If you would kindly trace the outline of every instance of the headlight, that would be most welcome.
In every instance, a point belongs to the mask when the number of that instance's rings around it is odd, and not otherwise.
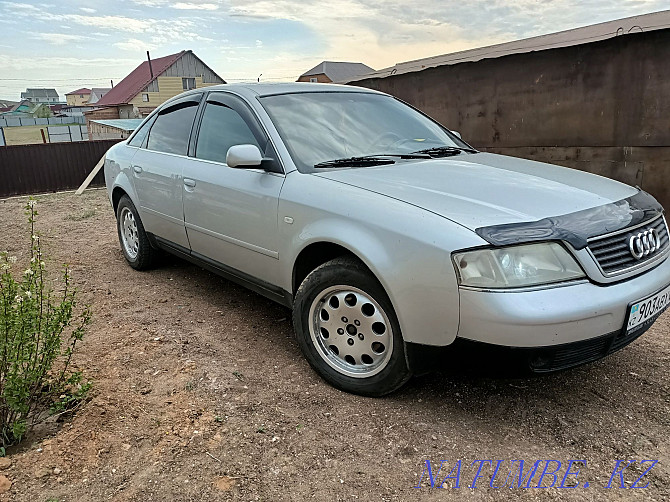
[[[454,254],[453,258],[459,277],[461,285],[486,288],[507,288],[522,287],[559,282],[584,277],[584,273],[569,253],[559,243],[540,243],[501,248],[473,250]]]

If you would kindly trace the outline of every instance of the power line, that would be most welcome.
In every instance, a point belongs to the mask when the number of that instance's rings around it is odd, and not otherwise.
[[[63,82],[86,81],[101,81],[118,80],[122,80],[119,78],[88,78],[90,79],[83,78],[61,79],[42,79],[20,78],[0,78],[0,81],[17,81],[40,82]]]
[[[83,78],[61,79],[42,79],[20,78],[0,78],[0,81],[33,82],[71,82],[80,81],[84,82],[97,81],[122,80],[122,78],[110,78],[100,77],[98,78]],[[225,78],[226,81],[257,81],[257,77],[249,77],[247,78]],[[273,77],[265,77],[261,80],[282,80],[295,78],[294,74],[289,76]]]

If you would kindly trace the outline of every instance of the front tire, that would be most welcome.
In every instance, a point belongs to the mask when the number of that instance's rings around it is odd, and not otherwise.
[[[151,268],[155,263],[157,255],[157,251],[153,248],[145,231],[137,210],[129,197],[125,195],[121,197],[117,209],[117,227],[119,239],[122,251],[129,265],[136,270],[145,270]]]
[[[389,299],[382,286],[362,263],[352,258],[342,257],[330,261],[317,268],[307,276],[297,291],[293,311],[293,323],[300,348],[310,364],[323,378],[334,386],[345,391],[368,396],[380,396],[390,393],[402,386],[411,376],[405,360],[404,345],[396,315]]]

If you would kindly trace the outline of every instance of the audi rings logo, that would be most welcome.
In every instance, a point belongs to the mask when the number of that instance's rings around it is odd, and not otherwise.
[[[631,236],[629,242],[629,248],[633,257],[638,260],[660,249],[661,245],[661,241],[656,229],[652,228]]]

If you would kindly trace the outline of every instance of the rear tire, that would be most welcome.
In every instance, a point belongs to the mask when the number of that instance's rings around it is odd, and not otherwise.
[[[361,395],[378,397],[389,393],[401,387],[412,376],[405,359],[404,343],[397,318],[388,296],[379,282],[361,262],[353,258],[341,257],[332,260],[318,267],[307,276],[296,293],[293,311],[293,323],[299,345],[310,365],[330,384],[342,390]]]
[[[146,270],[150,268],[155,264],[158,253],[152,246],[146,233],[138,213],[130,198],[125,194],[120,200],[117,209],[117,230],[122,251],[129,265],[136,270]]]

